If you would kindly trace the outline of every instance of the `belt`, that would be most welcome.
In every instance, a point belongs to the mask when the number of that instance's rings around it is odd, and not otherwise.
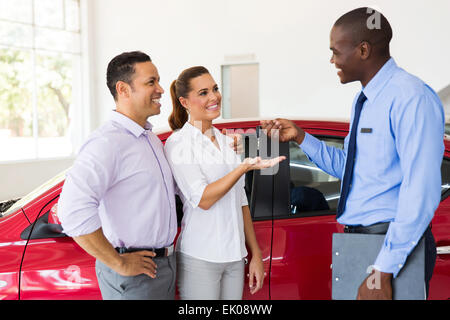
[[[346,225],[344,228],[344,233],[353,233],[374,234],[386,234],[390,224],[390,222],[382,222],[384,223],[379,223],[367,226],[357,225],[351,226],[353,225]]]
[[[154,258],[165,257],[171,256],[173,254],[174,250],[174,245],[169,245],[171,246],[160,248],[134,248],[116,247],[115,249],[119,254],[135,252],[140,251],[145,251],[143,250],[155,252],[154,253],[156,254]]]

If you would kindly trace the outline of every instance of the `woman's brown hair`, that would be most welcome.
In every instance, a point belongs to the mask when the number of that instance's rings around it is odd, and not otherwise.
[[[168,119],[170,127],[174,130],[182,128],[188,120],[188,114],[186,110],[182,105],[178,98],[182,97],[187,98],[188,94],[192,90],[191,85],[191,80],[195,78],[204,74],[209,74],[209,71],[205,67],[201,66],[195,66],[185,70],[179,75],[178,79],[173,81],[170,87],[170,91],[172,102],[173,110]]]

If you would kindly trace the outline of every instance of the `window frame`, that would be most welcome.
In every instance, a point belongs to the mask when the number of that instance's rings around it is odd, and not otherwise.
[[[450,196],[450,188],[444,191],[442,191],[442,180],[441,182],[441,197],[440,202],[444,201],[446,199]],[[450,165],[450,158],[449,158],[444,155],[442,164],[441,165],[441,177],[442,175],[442,165],[444,162],[445,161],[449,163],[449,167]]]
[[[23,46],[14,44],[0,43],[0,48],[8,50],[19,50],[28,52],[30,55],[33,75],[31,80],[32,84],[30,111],[32,114],[32,134],[30,137],[33,141],[32,145],[33,151],[32,156],[16,156],[7,160],[0,160],[0,164],[8,164],[22,162],[31,162],[44,160],[65,159],[72,159],[76,153],[82,142],[88,135],[91,129],[90,122],[90,111],[91,99],[89,96],[89,86],[92,81],[92,77],[88,75],[89,61],[91,57],[89,50],[89,45],[87,29],[88,29],[88,12],[91,5],[88,0],[73,0],[78,2],[78,30],[74,30],[66,27],[66,5],[65,0],[62,0],[63,28],[40,25],[36,23],[35,12],[34,8],[36,0],[31,0],[31,22],[23,22],[5,18],[1,18],[0,21],[11,23],[15,23],[28,26],[32,28],[32,46]],[[38,90],[36,68],[37,65],[36,56],[42,53],[59,54],[76,56],[77,63],[74,67],[77,80],[71,84],[73,89],[77,88],[76,92],[72,91],[72,97],[71,102],[75,110],[76,116],[72,116],[73,126],[73,130],[70,139],[72,143],[72,147],[70,153],[58,155],[40,154],[39,147],[41,142],[39,134]],[[71,51],[55,49],[41,48],[36,46],[37,29],[63,31],[69,33],[78,35],[79,46],[79,50],[75,51]]]

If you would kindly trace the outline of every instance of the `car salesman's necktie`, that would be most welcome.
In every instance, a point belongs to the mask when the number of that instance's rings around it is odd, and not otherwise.
[[[346,163],[345,168],[342,185],[340,198],[337,211],[337,219],[341,216],[344,210],[352,179],[353,173],[353,169],[355,160],[356,148],[356,140],[358,124],[363,104],[367,98],[362,91],[356,103],[354,117],[352,126],[350,134],[350,138],[348,146]]]

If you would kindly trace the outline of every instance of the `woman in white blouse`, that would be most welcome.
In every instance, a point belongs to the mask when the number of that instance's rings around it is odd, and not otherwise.
[[[263,286],[264,272],[261,254],[255,235],[244,187],[244,174],[250,170],[267,168],[277,164],[285,158],[280,157],[269,160],[253,159],[248,158],[241,163],[240,158],[230,146],[234,141],[212,126],[212,120],[220,116],[221,102],[221,95],[214,80],[205,67],[192,67],[182,72],[178,78],[171,84],[171,92],[173,111],[169,118],[169,123],[174,132],[165,143],[165,153],[180,191],[184,214],[181,227],[181,232],[177,242],[177,266],[178,286],[181,299],[242,299],[244,279],[244,259],[247,255],[246,243],[252,255],[249,267],[249,277],[250,293],[255,293]]]

